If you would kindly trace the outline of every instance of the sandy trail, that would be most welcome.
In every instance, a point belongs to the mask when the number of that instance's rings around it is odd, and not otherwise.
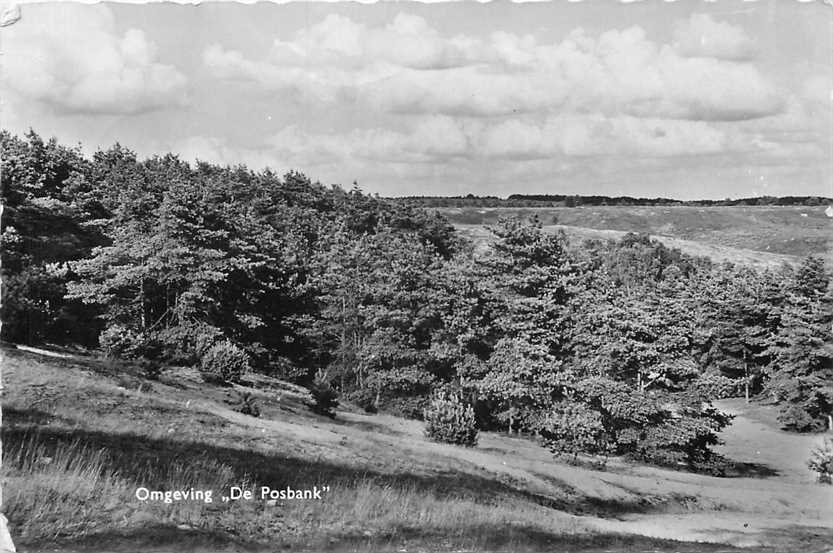
[[[410,468],[430,472],[432,466],[450,468],[514,482],[533,493],[568,500],[573,493],[576,500],[626,504],[680,497],[680,505],[662,505],[653,512],[631,512],[617,516],[556,514],[603,532],[615,532],[694,542],[718,543],[739,547],[769,546],[793,550],[797,542],[811,544],[809,551],[833,551],[833,487],[818,485],[805,465],[809,451],[820,437],[785,433],[769,424],[767,418],[774,419],[767,409],[756,407],[755,418],[744,415],[747,408],[741,401],[720,402],[719,407],[737,416],[722,435],[725,444],[719,449],[733,460],[758,464],[771,475],[762,477],[720,478],[643,466],[613,463],[608,471],[594,471],[553,462],[551,454],[531,440],[494,434],[483,434],[477,448],[455,448],[422,440],[420,423],[384,415],[369,416],[347,413],[338,415],[346,426],[312,428],[287,421],[258,421],[268,432],[277,431],[309,442],[333,447],[344,460],[363,450],[370,451],[381,446],[401,452],[400,459],[408,459]],[[241,424],[245,420],[231,411],[219,414]],[[367,432],[368,425],[376,426],[381,432]]]
[[[576,516],[577,521],[603,531],[629,533],[653,537],[696,542],[721,543],[739,547],[771,546],[793,550],[797,541],[805,542],[826,553],[833,550],[833,487],[818,485],[805,463],[811,449],[821,436],[792,434],[778,430],[773,409],[731,400],[717,403],[719,408],[737,416],[721,436],[725,443],[719,450],[736,461],[756,464],[768,477],[721,478],[641,466],[613,465],[609,471],[602,472],[553,463],[550,453],[532,441],[493,434],[484,435],[476,449],[450,448],[438,444],[420,443],[418,448],[409,448],[420,429],[419,423],[385,416],[368,417],[346,414],[344,418],[357,421],[367,418],[396,432],[393,437],[385,436],[392,447],[403,448],[414,456],[452,456],[468,465],[492,474],[503,475],[525,482],[527,488],[539,493],[554,495],[563,494],[565,488],[574,490],[587,497],[601,501],[633,502],[646,496],[695,498],[692,504],[682,500],[676,512],[631,513],[618,517]]]
[[[741,400],[716,401],[717,408],[736,416],[721,436],[725,443],[718,450],[736,461],[754,463],[774,472],[771,476],[756,478],[715,479],[707,485],[703,476],[702,496],[730,498],[729,510],[679,514],[657,514],[628,516],[626,521],[600,521],[596,523],[600,529],[631,532],[654,537],[672,537],[680,540],[730,544],[739,547],[768,546],[794,552],[797,541],[806,543],[809,548],[803,551],[833,551],[833,487],[819,485],[806,466],[806,461],[813,446],[821,440],[820,435],[799,435],[778,430],[774,409],[746,404]]]

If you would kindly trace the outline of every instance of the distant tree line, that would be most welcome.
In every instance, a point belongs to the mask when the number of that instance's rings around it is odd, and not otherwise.
[[[546,207],[616,206],[700,206],[704,207],[721,206],[820,206],[833,204],[833,198],[814,196],[787,196],[779,197],[767,196],[733,199],[729,198],[721,200],[680,200],[665,198],[640,198],[625,196],[612,197],[606,196],[558,195],[535,195],[513,194],[505,198],[469,194],[465,196],[412,196],[393,198],[391,199],[408,205],[435,208],[446,207],[523,208]]]
[[[306,385],[331,406],[336,395],[371,412],[378,410],[419,418],[436,393],[461,399],[473,412],[478,428],[536,435],[558,454],[590,453],[624,455],[655,463],[717,471],[721,461],[710,448],[729,419],[710,405],[714,398],[748,395],[771,399],[781,405],[783,425],[797,431],[823,430],[833,407],[833,313],[829,275],[820,259],[809,257],[797,268],[761,271],[694,258],[634,233],[618,241],[569,242],[563,233],[546,233],[539,220],[502,219],[490,229],[495,238],[485,252],[473,247],[442,216],[409,204],[315,183],[296,171],[285,174],[200,163],[191,166],[171,154],[142,160],[119,144],[89,157],[31,132],[22,139],[2,132],[2,339],[15,342],[79,344],[131,363],[198,367],[209,380],[234,380],[253,370]]]

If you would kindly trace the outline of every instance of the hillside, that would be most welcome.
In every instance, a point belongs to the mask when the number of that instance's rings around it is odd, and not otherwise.
[[[745,206],[697,207],[683,206],[661,207],[618,207],[537,208],[515,209],[484,208],[480,209],[444,208],[435,210],[446,216],[455,226],[469,233],[475,228],[493,224],[502,216],[525,216],[536,215],[547,228],[562,228],[570,234],[582,238],[616,238],[627,232],[650,234],[667,244],[694,255],[707,255],[717,261],[734,260],[743,263],[768,266],[794,260],[810,254],[822,255],[830,261],[833,254],[833,220],[826,216],[823,207],[751,207]]]
[[[746,419],[744,403],[721,403],[739,415],[725,432],[723,452],[738,461],[736,477],[720,478],[670,471],[612,460],[604,472],[554,461],[551,454],[532,440],[484,432],[477,446],[470,449],[432,443],[423,438],[420,422],[342,410],[334,420],[314,415],[304,406],[306,391],[291,384],[261,376],[245,385],[227,388],[205,385],[192,369],[169,368],[158,381],[147,381],[121,365],[85,357],[56,358],[12,349],[3,349],[5,512],[22,551],[80,551],[107,543],[108,551],[162,551],[176,542],[176,551],[302,550],[361,551],[729,551],[740,545],[754,551],[819,550],[833,538],[833,509],[828,490],[813,483],[811,475],[796,464],[816,440],[811,436],[784,435],[766,423],[766,407],[755,407],[755,418]],[[321,501],[242,501],[228,503],[176,502],[170,505],[141,503],[133,496],[138,486],[154,489],[227,489],[232,485],[305,488],[329,486]],[[245,390],[257,396],[262,411],[260,419],[238,413],[228,401]],[[790,459],[782,457],[785,436],[790,438]],[[149,527],[157,538],[149,542]]]
[[[684,253],[689,255],[708,258],[717,263],[730,262],[760,268],[775,268],[785,263],[793,265],[799,263],[801,258],[794,255],[778,254],[747,249],[736,248],[652,234],[651,238],[659,241],[668,247],[678,249]],[[542,228],[547,232],[564,231],[572,241],[579,242],[587,239],[608,240],[620,240],[628,231],[614,230],[601,230],[563,225],[546,225]],[[475,247],[483,250],[492,238],[487,226],[458,224],[456,228],[475,243]]]

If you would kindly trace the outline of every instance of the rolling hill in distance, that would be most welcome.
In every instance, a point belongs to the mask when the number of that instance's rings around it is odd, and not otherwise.
[[[564,230],[572,239],[617,239],[629,232],[648,234],[671,247],[677,248],[688,254],[708,257],[717,263],[726,261],[757,266],[775,266],[785,263],[793,263],[808,255],[822,256],[829,263],[833,262],[833,219],[826,214],[827,205],[726,206],[663,205],[635,206],[616,205],[612,206],[545,207],[432,207],[446,217],[458,229],[479,244],[491,237],[487,227],[502,217],[537,217],[548,231]]]

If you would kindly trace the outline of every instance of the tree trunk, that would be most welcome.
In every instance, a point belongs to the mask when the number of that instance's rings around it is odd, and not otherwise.
[[[358,386],[360,389],[363,388],[364,376],[364,368],[363,363],[359,355],[360,349],[360,339],[358,331],[353,331],[353,354],[355,358],[359,360],[357,364]]]
[[[341,329],[341,381],[342,391],[344,388],[344,375],[347,370],[346,360],[347,358],[346,351],[347,339],[346,316],[346,299],[342,297]]]
[[[743,355],[744,361],[745,379],[744,383],[745,387],[745,402],[749,404],[750,396],[750,392],[749,373],[748,364],[745,350]]]
[[[140,320],[142,332],[146,330],[146,312],[145,289],[145,282],[143,277],[140,283]]]

